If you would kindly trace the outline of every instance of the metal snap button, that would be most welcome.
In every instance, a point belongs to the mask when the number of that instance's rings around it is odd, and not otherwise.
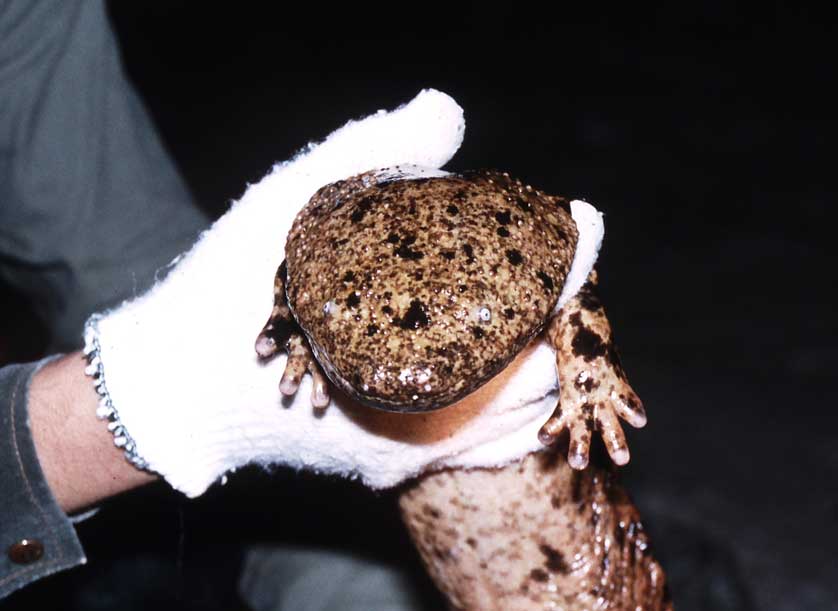
[[[30,564],[37,561],[43,556],[44,548],[42,543],[35,539],[23,539],[8,548],[8,556],[13,563],[18,564]]]

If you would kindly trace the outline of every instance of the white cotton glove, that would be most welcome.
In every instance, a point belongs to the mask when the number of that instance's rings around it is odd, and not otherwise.
[[[431,414],[388,414],[338,398],[322,413],[310,407],[311,378],[306,375],[294,398],[284,398],[277,387],[287,358],[281,354],[264,364],[257,357],[253,344],[273,305],[273,277],[284,256],[284,244],[295,215],[320,186],[369,170],[410,163],[439,169],[459,149],[465,131],[462,110],[449,95],[426,89],[408,104],[388,113],[381,111],[361,121],[352,121],[290,161],[276,166],[201,237],[194,247],[179,259],[166,278],[142,296],[91,320],[86,327],[86,348],[102,399],[98,415],[109,420],[117,442],[135,464],[161,474],[173,487],[195,497],[225,473],[245,464],[281,465],[358,478],[371,487],[390,487],[427,469],[445,466],[490,466],[503,464],[540,448],[536,433],[557,404],[555,358],[545,342],[534,343],[494,380],[458,404]]]

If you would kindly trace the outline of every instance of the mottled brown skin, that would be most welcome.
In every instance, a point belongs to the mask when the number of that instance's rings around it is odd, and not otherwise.
[[[377,182],[373,173],[321,189],[297,217],[287,241],[288,282],[287,293],[294,315],[309,338],[315,354],[329,378],[362,403],[391,411],[427,411],[450,405],[491,379],[538,333],[555,305],[574,255],[577,232],[564,200],[547,198],[502,174],[487,172],[457,176]]]
[[[541,429],[539,436],[545,444],[551,444],[564,429],[568,429],[570,441],[568,459],[572,468],[583,469],[587,464],[593,430],[600,433],[610,456],[618,466],[626,464],[630,456],[625,437],[617,417],[622,418],[635,427],[643,427],[646,423],[645,411],[639,398],[629,385],[616,348],[604,308],[596,293],[597,275],[593,271],[587,282],[550,322],[547,331],[547,339],[556,352],[557,366],[560,382],[560,399],[554,413]]]
[[[617,415],[636,427],[646,424],[642,405],[626,381],[602,304],[595,295],[596,273],[556,315],[552,315],[573,258],[578,235],[566,200],[541,194],[504,174],[490,173],[379,183],[373,172],[321,188],[297,218],[286,246],[286,259],[276,275],[274,312],[257,340],[256,350],[264,358],[284,349],[290,356],[279,388],[292,395],[306,370],[314,376],[313,404],[328,405],[328,390],[318,362],[334,384],[362,403],[395,411],[423,411],[449,405],[479,387],[497,373],[546,325],[546,337],[556,352],[561,402],[538,436],[548,445],[568,431],[568,461],[554,449],[500,469],[449,470],[424,475],[402,491],[399,504],[406,524],[431,575],[454,609],[513,611],[534,609],[671,611],[663,570],[653,557],[637,511],[609,468],[586,467],[593,431],[600,431],[613,461],[622,465],[630,458]]]
[[[481,611],[514,611],[556,609],[567,611],[616,610],[671,611],[672,607],[663,570],[654,558],[637,510],[609,468],[594,466],[581,472],[572,469],[559,454],[552,452],[527,456],[523,461],[500,469],[448,470],[423,476],[402,491],[399,502],[403,519],[430,575],[454,609]]]
[[[565,428],[571,435],[569,462],[577,470],[585,467],[593,430],[599,430],[615,463],[626,464],[629,454],[617,415],[638,427],[646,423],[642,405],[626,381],[611,340],[610,326],[592,288],[597,280],[593,272],[587,285],[553,317],[554,311],[575,255],[578,233],[567,199],[544,194],[504,174],[492,171],[392,180],[393,170],[362,174],[321,188],[296,217],[286,245],[286,259],[275,277],[275,307],[255,346],[262,358],[284,349],[290,356],[279,387],[286,394],[293,394],[306,370],[314,376],[313,404],[319,408],[328,404],[328,391],[318,370],[318,363],[332,383],[363,404],[391,411],[420,412],[446,407],[470,394],[503,369],[548,324],[548,339],[556,351],[561,394],[559,407],[538,435],[550,445]]]

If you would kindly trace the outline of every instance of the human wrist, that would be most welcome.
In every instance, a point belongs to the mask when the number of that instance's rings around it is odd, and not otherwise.
[[[86,361],[79,351],[46,363],[34,376],[29,391],[28,411],[31,432],[40,464],[46,480],[58,504],[65,512],[72,513],[126,490],[137,487],[154,480],[154,475],[136,468],[125,460],[121,452],[114,444],[112,435],[95,414],[98,397],[85,372]]]

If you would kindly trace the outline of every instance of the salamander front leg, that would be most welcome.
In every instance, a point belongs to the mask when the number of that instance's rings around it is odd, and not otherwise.
[[[303,376],[307,371],[311,374],[313,381],[311,401],[314,408],[326,408],[330,400],[327,381],[311,351],[308,341],[294,318],[288,305],[285,289],[286,273],[286,264],[284,260],[276,273],[274,287],[274,304],[270,317],[255,341],[255,349],[260,358],[267,359],[280,351],[284,351],[289,355],[280,383],[280,391],[287,396],[294,395],[299,387]]]
[[[646,415],[641,401],[629,385],[613,340],[611,328],[602,305],[596,294],[596,273],[592,272],[587,282],[549,323],[547,337],[556,352],[560,392],[560,401],[554,413],[540,430],[539,437],[544,444],[551,444],[565,428],[569,433],[568,463],[575,469],[583,469],[587,466],[593,431],[599,432],[613,461],[620,466],[629,462],[630,454],[618,416],[638,429],[646,425]]]

